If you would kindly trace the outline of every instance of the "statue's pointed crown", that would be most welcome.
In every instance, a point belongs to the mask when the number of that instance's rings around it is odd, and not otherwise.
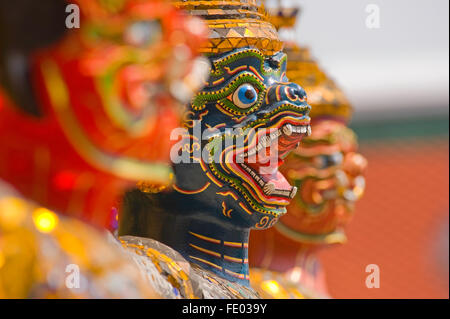
[[[278,36],[276,29],[270,21],[261,1],[253,0],[180,0],[174,2],[175,6],[187,11],[191,15],[200,17],[205,21],[209,29],[209,40],[204,46],[200,48],[201,52],[207,54],[218,54],[238,48],[247,47],[255,47],[261,51],[264,55],[272,55],[282,49],[283,45]]]

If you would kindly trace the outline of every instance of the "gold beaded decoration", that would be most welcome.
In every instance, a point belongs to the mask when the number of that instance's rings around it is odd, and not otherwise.
[[[254,0],[206,0],[201,1],[197,0],[187,0],[185,1],[174,1],[175,6],[185,10],[191,15],[200,17],[204,20],[209,29],[209,40],[204,47],[200,48],[201,52],[207,54],[218,54],[230,51],[237,48],[248,47],[255,47],[261,51],[264,55],[272,55],[281,50],[282,50],[283,44],[278,37],[278,33],[270,21],[264,8],[260,1]]]

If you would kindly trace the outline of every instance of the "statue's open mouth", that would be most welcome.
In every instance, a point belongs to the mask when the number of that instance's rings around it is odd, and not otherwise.
[[[295,186],[291,186],[283,175],[278,171],[278,167],[283,163],[283,159],[290,151],[296,147],[303,137],[307,134],[311,127],[307,124],[303,125],[294,125],[290,123],[286,123],[281,128],[277,128],[273,133],[260,138],[256,146],[250,147],[248,152],[243,154],[244,158],[244,163],[237,163],[252,181],[255,187],[262,191],[267,200],[271,201],[271,198],[277,198],[281,201],[283,197],[292,199],[295,195],[297,190]],[[276,154],[271,154],[271,148],[275,145]],[[272,156],[276,156],[275,160]]]
[[[210,167],[213,173],[222,180],[229,182],[231,186],[240,192],[252,208],[263,213],[271,213],[277,216],[285,212],[285,208],[297,192],[297,188],[290,185],[288,181],[278,169],[287,155],[298,146],[303,137],[309,135],[311,131],[310,124],[310,119],[307,115],[299,117],[298,112],[289,112],[284,111],[277,114],[260,123],[253,123],[252,127],[254,134],[245,134],[244,147],[229,147],[224,150],[220,163],[211,163]]]

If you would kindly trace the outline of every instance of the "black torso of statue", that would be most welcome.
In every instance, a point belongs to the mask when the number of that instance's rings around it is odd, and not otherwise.
[[[309,132],[309,106],[306,101],[306,93],[301,87],[288,81],[285,75],[287,57],[281,52],[271,56],[264,56],[259,50],[252,48],[239,48],[227,53],[210,57],[211,67],[210,77],[204,89],[195,96],[188,108],[184,127],[172,135],[177,141],[171,154],[175,176],[175,184],[171,190],[154,193],[133,190],[126,195],[119,222],[119,232],[123,245],[130,249],[148,275],[158,277],[155,284],[163,296],[170,298],[182,297],[217,298],[244,298],[259,297],[249,288],[248,241],[250,229],[264,229],[272,226],[286,211],[286,207],[296,191],[277,170],[283,159]]]

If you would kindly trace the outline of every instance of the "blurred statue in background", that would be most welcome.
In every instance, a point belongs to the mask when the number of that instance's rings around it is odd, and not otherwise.
[[[357,152],[357,140],[353,131],[347,127],[352,111],[350,104],[341,91],[335,84],[319,67],[316,61],[312,60],[308,48],[300,47],[292,40],[285,43],[285,50],[288,56],[287,78],[303,86],[308,94],[308,102],[312,106],[311,117],[312,134],[303,140],[300,147],[291,153],[285,160],[282,170],[290,182],[298,188],[298,192],[288,207],[288,213],[271,229],[260,232],[252,232],[250,239],[250,278],[252,286],[264,298],[329,298],[323,270],[315,254],[321,247],[343,243],[347,240],[343,230],[352,217],[355,202],[363,195],[365,184],[363,173],[367,164],[365,158]],[[279,31],[288,37],[292,34],[298,11],[296,8],[275,8],[270,10],[272,21],[279,28],[285,28]]]
[[[203,74],[208,71],[208,62],[197,56],[196,49],[203,41],[207,29],[200,20],[185,16],[168,2],[160,0],[77,0],[81,13],[81,28],[68,30],[65,23],[67,2],[63,1],[0,1],[0,183],[0,298],[51,297],[67,298],[78,297],[159,297],[147,284],[138,269],[118,242],[79,220],[85,221],[100,228],[114,228],[117,222],[111,208],[118,205],[125,190],[141,180],[159,190],[170,185],[172,173],[169,162],[171,130],[179,126],[184,105],[203,84]]]
[[[80,29],[65,30],[65,7],[54,3],[50,10],[56,17],[47,17],[49,10],[39,9],[39,5],[28,4],[22,8],[16,4],[3,5],[2,50],[2,86],[5,92],[2,96],[0,149],[2,161],[0,176],[23,194],[45,206],[103,227],[109,227],[110,210],[123,190],[141,180],[160,186],[170,185],[171,168],[168,164],[171,144],[170,133],[181,121],[183,106],[198,88],[196,77],[189,73],[195,63],[195,48],[200,44],[202,32],[206,31],[200,22],[183,16],[162,1],[135,0],[95,1],[79,1],[83,21]],[[43,11],[35,17],[40,23],[25,22],[44,26],[35,29],[50,33],[36,36],[18,34],[24,21],[11,21],[11,10],[19,10],[17,16]],[[57,26],[45,28],[46,20],[57,21]]]
[[[274,26],[267,21],[267,17],[258,0],[230,1],[191,1],[175,1],[175,4],[193,15],[203,17],[209,28],[209,42],[199,49],[211,60],[211,70],[205,88],[194,97],[189,105],[184,124],[185,128],[180,135],[173,157],[176,182],[172,188],[158,192],[141,185],[140,189],[130,192],[126,197],[119,219],[119,234],[124,246],[133,251],[151,277],[160,278],[155,281],[155,289],[166,298],[255,298],[260,297],[249,287],[248,258],[248,238],[250,229],[264,229],[273,226],[286,211],[286,207],[295,195],[297,188],[291,185],[278,170],[285,156],[298,145],[302,138],[310,133],[309,106],[306,101],[306,92],[295,83],[288,82],[286,76],[286,57]]]

